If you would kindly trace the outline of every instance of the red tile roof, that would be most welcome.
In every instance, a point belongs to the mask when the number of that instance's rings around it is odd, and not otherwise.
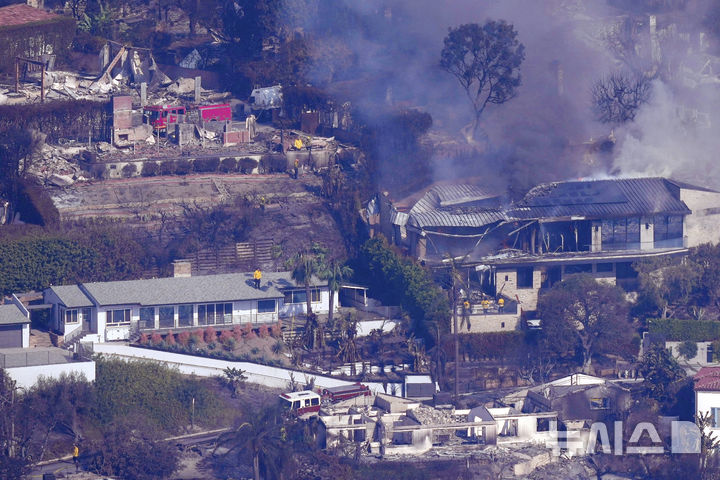
[[[61,16],[43,10],[31,7],[25,4],[15,4],[0,8],[0,28],[10,26],[21,25],[29,23],[40,22],[58,18]]]
[[[694,387],[695,391],[720,391],[720,367],[702,367],[694,377]]]

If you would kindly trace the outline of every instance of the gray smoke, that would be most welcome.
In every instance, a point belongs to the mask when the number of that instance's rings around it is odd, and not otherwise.
[[[608,46],[607,35],[628,16],[602,1],[466,0],[333,0],[345,5],[357,21],[334,30],[329,23],[340,20],[323,15],[323,0],[319,0],[317,14],[305,19],[303,29],[312,35],[339,38],[349,50],[339,58],[320,54],[313,80],[319,83],[328,80],[328,70],[334,70],[334,88],[353,97],[353,101],[368,118],[388,103],[420,108],[432,114],[435,134],[453,135],[460,146],[459,130],[470,121],[470,105],[456,79],[439,68],[439,55],[449,27],[499,18],[513,24],[526,48],[526,59],[521,68],[523,82],[515,99],[487,109],[482,125],[489,138],[489,149],[456,159],[441,147],[434,159],[436,180],[481,175],[495,182],[502,177],[513,189],[528,187],[540,182],[590,176],[643,174],[666,175],[690,181],[705,177],[697,171],[711,167],[716,137],[704,126],[705,114],[695,115],[686,97],[697,94],[692,89],[678,89],[670,78],[655,83],[651,102],[639,111],[634,123],[613,130],[617,145],[610,154],[588,154],[589,143],[610,134],[612,126],[598,124],[592,115],[590,89],[595,80],[626,67]],[[672,39],[684,38],[662,21],[658,24],[666,71],[677,70],[677,59],[687,55],[687,49]],[[646,24],[639,28],[638,52],[648,57],[649,31]],[[714,107],[718,100],[712,88],[702,104]]]

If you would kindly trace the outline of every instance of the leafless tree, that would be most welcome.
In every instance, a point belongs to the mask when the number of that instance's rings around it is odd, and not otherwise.
[[[649,100],[651,91],[650,81],[647,77],[625,73],[613,73],[607,77],[599,80],[592,86],[592,98],[593,106],[597,119],[604,123],[623,123],[634,120],[639,107]]]

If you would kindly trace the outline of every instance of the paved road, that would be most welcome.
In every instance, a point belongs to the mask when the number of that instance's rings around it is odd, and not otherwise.
[[[73,463],[71,454],[67,456],[44,461],[33,467],[32,472],[25,478],[34,480],[42,479],[44,474],[51,473],[57,475],[75,473],[75,467]],[[185,447],[214,441],[219,435],[230,429],[226,428],[172,437],[166,438],[164,441],[173,442],[180,447]]]

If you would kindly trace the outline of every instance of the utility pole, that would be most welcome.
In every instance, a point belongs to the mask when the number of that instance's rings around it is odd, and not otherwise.
[[[452,281],[452,298],[453,320],[454,337],[455,359],[455,370],[454,393],[455,399],[457,400],[459,396],[459,339],[457,315],[457,291],[454,264],[451,271]]]

